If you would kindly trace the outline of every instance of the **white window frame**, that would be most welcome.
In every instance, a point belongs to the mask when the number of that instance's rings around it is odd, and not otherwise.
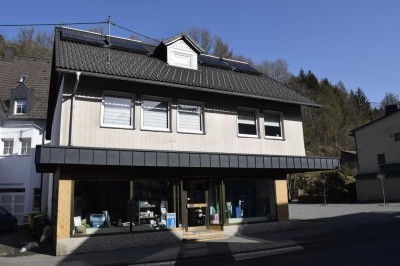
[[[2,140],[2,155],[5,156],[12,156],[14,153],[14,147],[15,147],[14,143],[14,139],[10,138],[5,138],[3,139]],[[5,141],[11,141],[12,147],[11,145],[12,152],[10,153],[6,153],[8,154],[4,153],[4,151],[6,146],[5,145]]]
[[[205,130],[204,108],[204,103],[202,102],[186,100],[179,100],[178,98],[176,110],[177,114],[177,132],[180,133],[202,134],[204,134]],[[180,128],[179,109],[179,104],[185,104],[189,105],[200,106],[201,107],[200,120],[201,126],[201,130],[199,131],[194,131],[183,129]]]
[[[263,126],[265,139],[270,139],[283,140],[285,139],[284,130],[284,126],[283,113],[278,111],[265,110],[263,111],[264,115]],[[272,136],[268,136],[266,135],[265,126],[265,122],[266,122],[265,118],[267,114],[272,114],[279,115],[280,119],[280,123],[281,137]]]
[[[29,155],[31,154],[31,150],[32,142],[31,138],[20,138],[19,144],[20,144],[19,150],[19,154],[22,155]],[[29,150],[26,150],[30,152],[28,153],[22,153],[23,146],[22,143],[23,140],[29,140],[30,146],[26,148]]]
[[[260,134],[259,125],[259,110],[255,108],[241,107],[237,107],[236,117],[237,131],[237,135],[238,137],[253,138],[259,138]],[[247,111],[254,112],[255,114],[256,130],[257,134],[256,135],[242,134],[239,133],[239,111]]]
[[[15,99],[14,106],[14,114],[18,115],[22,115],[27,113],[27,99],[25,98],[21,98],[19,99]],[[17,112],[18,108],[18,103],[20,103],[23,102],[25,103],[25,112]]]
[[[107,90],[103,90],[102,96],[101,109],[101,122],[100,120],[101,127],[114,128],[130,129],[134,129],[134,120],[135,98],[135,94],[122,92],[111,91]],[[131,100],[131,110],[130,115],[131,113],[131,124],[130,126],[114,124],[108,124],[104,123],[104,110],[105,96],[130,98]]]
[[[173,61],[173,65],[179,67],[185,68],[194,69],[194,55],[190,54],[191,53],[186,53],[179,51],[173,51],[173,55],[174,57],[172,61]],[[189,58],[189,65],[185,65],[177,63],[176,58],[178,56],[180,56]]]
[[[154,96],[143,95],[141,98],[141,130],[152,131],[171,132],[171,105],[172,101],[170,98]],[[143,104],[144,100],[157,101],[165,101],[168,103],[167,114],[167,120],[168,126],[167,128],[157,127],[145,127],[144,124],[144,115]]]

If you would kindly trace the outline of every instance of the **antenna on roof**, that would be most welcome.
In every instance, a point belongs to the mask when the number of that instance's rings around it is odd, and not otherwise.
[[[108,53],[109,51],[108,56],[108,64],[110,64],[111,58],[110,49],[111,51],[111,44],[110,40],[111,32],[111,17],[109,14],[107,22],[108,24],[108,37],[107,35],[108,41],[108,51],[109,49]]]

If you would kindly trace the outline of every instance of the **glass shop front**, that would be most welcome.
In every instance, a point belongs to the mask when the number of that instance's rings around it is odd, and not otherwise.
[[[205,178],[160,179],[138,178],[127,180],[74,180],[73,217],[72,235],[85,235],[115,233],[125,233],[165,230],[179,228],[187,231],[199,229],[222,229],[223,225],[255,222],[276,221],[276,205],[274,181],[270,179],[250,178],[226,178],[222,179],[213,177]]]

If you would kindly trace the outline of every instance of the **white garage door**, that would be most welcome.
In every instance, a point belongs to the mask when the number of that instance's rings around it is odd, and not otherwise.
[[[17,192],[13,193],[0,193],[0,206],[3,207],[13,214],[13,215],[17,217],[18,221],[18,223],[22,223],[24,218],[24,209],[25,193],[20,193]]]

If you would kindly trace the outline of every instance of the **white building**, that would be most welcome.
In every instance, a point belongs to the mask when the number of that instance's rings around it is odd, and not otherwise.
[[[5,207],[18,218],[19,223],[23,223],[29,212],[36,211],[48,212],[48,198],[48,178],[43,178],[44,174],[36,173],[35,164],[35,153],[36,145],[45,144],[44,132],[45,132],[48,95],[50,76],[51,61],[47,60],[25,57],[15,57],[13,48],[7,47],[4,54],[0,59],[0,183],[0,206]]]

